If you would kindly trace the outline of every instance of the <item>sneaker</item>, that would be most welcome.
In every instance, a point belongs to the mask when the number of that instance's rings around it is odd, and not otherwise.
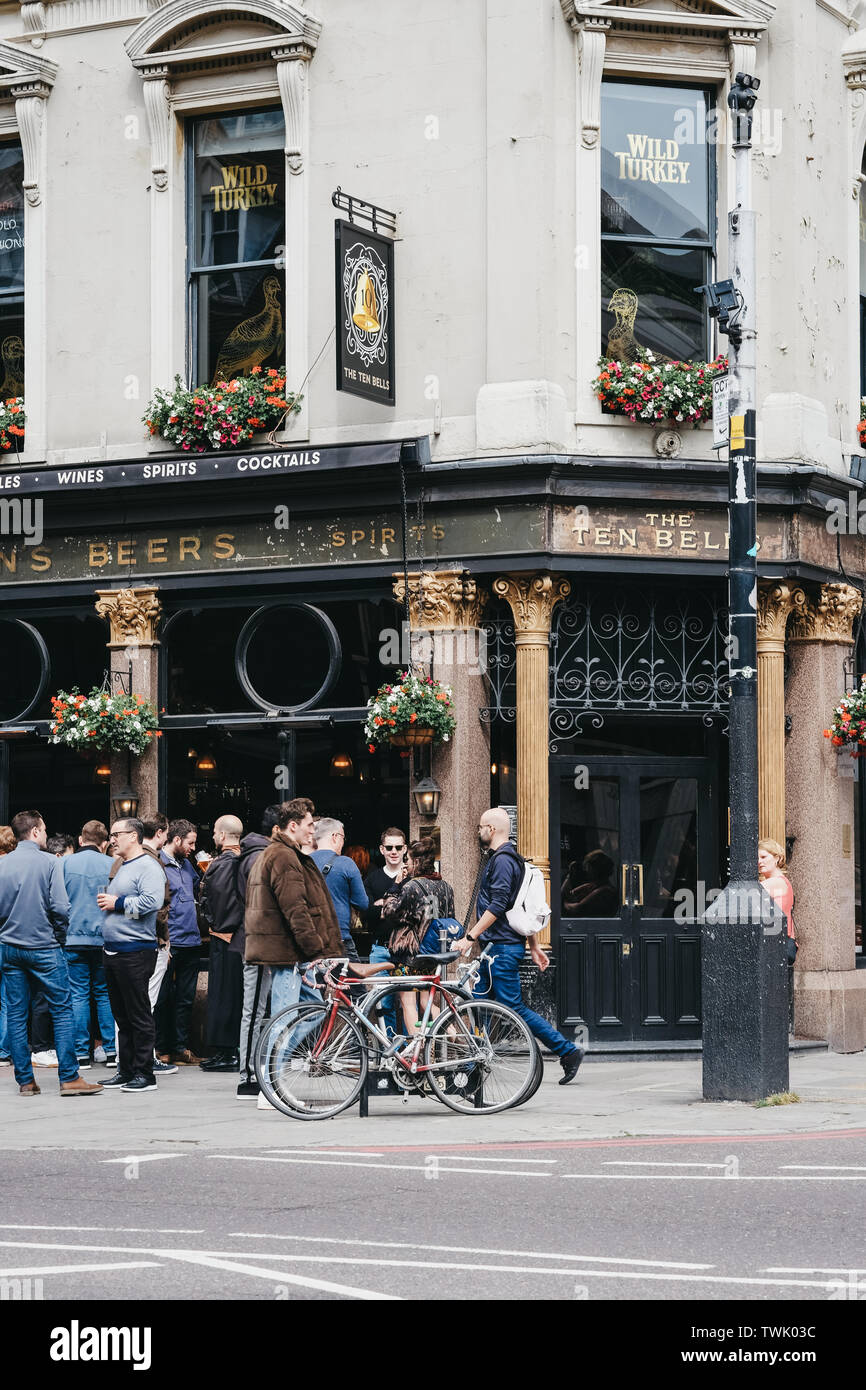
[[[107,1055],[104,1046],[100,1043],[95,1046],[94,1049],[93,1059],[95,1063],[103,1065],[107,1064]]]
[[[12,1066],[12,1058],[5,1056],[0,1056],[0,1067]]]
[[[135,1076],[130,1080],[124,1083],[121,1089],[128,1092],[140,1092],[158,1090],[156,1079],[152,1076],[147,1076],[140,1074]]]
[[[153,1071],[155,1074],[166,1075],[173,1074],[178,1071],[178,1067],[169,1063],[165,1063],[158,1060],[154,1060],[153,1065]]]
[[[238,1098],[257,1098],[260,1093],[260,1088],[256,1080],[244,1081],[240,1082],[237,1088],[236,1094]]]
[[[117,1068],[117,1058],[114,1054],[106,1058],[105,1065],[109,1068]]]
[[[77,1061],[79,1072],[83,1070],[91,1069],[91,1063],[89,1058],[79,1058]]]
[[[574,1079],[584,1058],[586,1050],[582,1047],[577,1047],[560,1059],[560,1063],[564,1074],[558,1084],[563,1085],[567,1084]]]
[[[126,1085],[132,1078],[117,1072],[113,1077],[102,1083],[104,1089],[120,1089]]]
[[[31,1059],[33,1065],[44,1067],[58,1067],[58,1058],[55,1050],[47,1050],[41,1052],[33,1053]]]

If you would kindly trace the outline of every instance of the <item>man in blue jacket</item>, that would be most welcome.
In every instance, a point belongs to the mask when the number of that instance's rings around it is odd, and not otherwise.
[[[112,1063],[115,1057],[115,1022],[109,1001],[103,961],[103,913],[97,905],[97,891],[109,883],[112,861],[104,852],[110,833],[101,821],[91,820],[85,823],[78,838],[79,851],[60,859],[70,907],[65,949],[71,989],[75,1027],[75,1044],[79,1068],[90,1067],[90,1043],[91,995],[96,1003],[99,1036],[103,1039],[107,1063]]]
[[[19,812],[10,822],[17,841],[15,850],[0,859],[0,943],[3,949],[5,998],[8,1009],[8,1037],[20,1095],[31,1096],[41,1094],[34,1078],[27,1034],[27,1024],[32,983],[41,984],[52,1016],[61,1095],[93,1095],[103,1088],[80,1079],[75,1051],[73,1013],[67,966],[62,944],[69,917],[69,903],[60,860],[44,852],[47,841],[46,827],[40,812],[33,810]]]
[[[191,862],[196,848],[197,828],[187,819],[176,819],[169,824],[165,845],[160,854],[171,891],[168,925],[171,957],[162,985],[155,1013],[156,1019],[157,1053],[160,1061],[183,1065],[197,1065],[201,1059],[192,1053],[188,1044],[190,1020],[201,962],[201,939],[196,906],[199,877]]]
[[[515,904],[524,873],[524,862],[509,840],[510,823],[507,812],[501,808],[490,808],[480,816],[479,840],[483,850],[491,851],[479,888],[477,900],[478,920],[454,946],[464,954],[469,954],[474,943],[483,936],[479,944],[493,956],[490,968],[492,998],[514,1009],[545,1047],[559,1057],[563,1072],[559,1085],[566,1084],[575,1078],[586,1051],[573,1044],[523,1002],[518,967],[525,954],[527,939],[509,925],[505,914]],[[534,934],[528,940],[532,960],[543,972],[550,965],[547,957]],[[483,975],[479,982],[479,993],[486,992],[486,980]]]
[[[359,961],[358,952],[351,934],[351,910],[367,911],[369,901],[359,869],[352,859],[342,854],[345,838],[343,822],[326,817],[317,822],[315,832],[316,849],[311,856],[324,876],[335,909],[343,943],[343,949],[348,959]]]

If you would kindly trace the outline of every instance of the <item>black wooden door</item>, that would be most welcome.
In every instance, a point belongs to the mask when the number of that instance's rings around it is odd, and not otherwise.
[[[664,1041],[700,1037],[700,929],[696,917],[707,891],[716,885],[716,838],[718,815],[709,759],[616,758],[551,759],[551,885],[553,940],[559,967],[560,1024],[567,1033],[584,1024],[592,1041]]]

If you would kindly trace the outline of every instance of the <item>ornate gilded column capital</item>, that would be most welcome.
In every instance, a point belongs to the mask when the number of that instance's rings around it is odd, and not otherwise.
[[[802,610],[808,602],[807,594],[800,586],[790,585],[783,581],[759,581],[757,616],[757,641],[759,653],[773,651],[784,652],[787,623],[791,613]]]
[[[817,641],[849,645],[853,640],[853,624],[861,609],[861,595],[859,590],[845,583],[828,583],[819,585],[816,591],[804,590],[805,601],[794,614],[789,639],[793,641]]]
[[[161,608],[157,589],[151,587],[147,588],[97,591],[96,613],[101,617],[108,618],[110,625],[110,639],[107,645],[113,649],[132,647],[152,647],[158,644],[156,629],[161,613]]]
[[[514,616],[516,646],[540,643],[548,644],[553,609],[558,602],[567,598],[571,591],[571,585],[567,579],[547,573],[538,573],[533,575],[513,574],[500,577],[493,582],[492,590],[494,594],[507,600]]]
[[[411,572],[409,576],[410,627],[427,630],[474,628],[479,626],[488,596],[468,571],[462,570]],[[394,576],[393,592],[400,603],[405,601],[406,587],[403,575]]]

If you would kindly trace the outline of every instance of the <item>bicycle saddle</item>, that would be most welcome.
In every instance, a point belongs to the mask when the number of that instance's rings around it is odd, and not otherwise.
[[[388,962],[362,963],[349,961],[347,969],[349,974],[357,978],[365,978],[383,972],[388,972],[392,971],[396,968],[394,962]]]
[[[417,960],[431,961],[437,963],[449,963],[459,958],[461,953],[456,951],[437,953],[433,953],[425,952],[416,957]]]

